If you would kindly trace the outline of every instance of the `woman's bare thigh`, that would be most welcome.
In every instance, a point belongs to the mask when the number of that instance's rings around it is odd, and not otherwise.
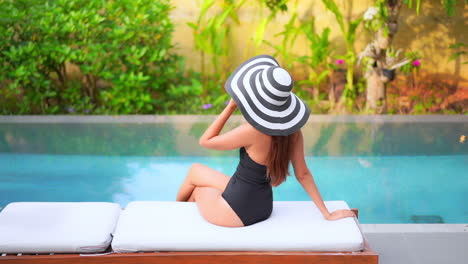
[[[190,177],[190,183],[198,187],[210,187],[215,188],[223,192],[231,178],[225,174],[199,163],[194,163],[190,169],[192,174]]]
[[[228,227],[240,227],[245,226],[240,219],[230,206],[224,199],[221,195],[223,192],[215,188],[207,187],[197,187],[194,191],[194,198],[201,215],[209,222],[216,225]]]

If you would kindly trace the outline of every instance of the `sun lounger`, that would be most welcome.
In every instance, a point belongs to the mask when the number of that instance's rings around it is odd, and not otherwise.
[[[111,246],[101,254],[76,254],[28,255],[23,252],[18,251],[21,255],[3,254],[1,245],[0,248],[0,263],[171,263],[275,263],[378,263],[378,254],[370,250],[356,218],[347,218],[336,221],[326,221],[312,202],[275,202],[272,216],[265,221],[251,226],[240,228],[227,228],[211,225],[201,218],[194,203],[168,202],[151,202],[131,202],[121,213],[114,232]],[[350,209],[344,201],[326,201],[325,204],[330,211],[338,209]],[[0,233],[0,245],[4,242]],[[0,212],[0,226],[3,213]],[[39,249],[44,245],[35,244]],[[34,248],[32,241],[28,247]],[[37,212],[39,208],[32,208]]]
[[[71,252],[78,253],[86,253],[103,252],[110,244],[112,239],[111,234],[114,230],[120,214],[121,210],[120,206],[115,203],[93,202],[17,202],[8,204],[0,213],[0,253],[67,253]]]
[[[141,202],[130,202],[121,215],[117,226],[112,244],[113,251],[120,253],[144,251],[274,251],[282,250],[291,251],[359,251],[363,249],[363,238],[353,218],[347,218],[336,221],[328,221],[323,218],[319,210],[310,202],[291,202],[279,201],[274,203],[274,209],[270,218],[257,224],[241,228],[227,228],[213,225],[203,219],[199,213],[195,203],[159,202],[155,201]],[[327,201],[326,205],[329,210],[349,209],[344,201]]]

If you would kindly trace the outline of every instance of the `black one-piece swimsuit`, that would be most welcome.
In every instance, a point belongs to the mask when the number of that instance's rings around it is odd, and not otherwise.
[[[224,191],[222,196],[227,202],[242,221],[245,227],[267,219],[271,215],[273,207],[273,197],[272,188],[270,181],[267,177],[267,167],[252,160],[249,156],[244,147],[240,147],[240,162],[234,174],[231,178]]]

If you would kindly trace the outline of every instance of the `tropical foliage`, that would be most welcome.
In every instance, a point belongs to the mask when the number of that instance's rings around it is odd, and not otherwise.
[[[172,8],[168,1],[126,0],[110,1],[64,0],[51,1],[43,0],[16,0],[12,1],[0,1],[0,96],[0,114],[47,114],[70,113],[128,114],[133,113],[157,113],[161,102],[167,99],[163,95],[181,72],[179,65],[180,59],[172,52],[171,34],[174,27],[168,16]]]
[[[185,58],[179,55],[172,37],[174,25],[169,16],[175,2],[168,0],[117,0],[102,1],[80,0],[8,0],[0,2],[0,114],[214,114],[219,112],[230,98],[223,88],[224,81],[236,66],[232,63],[234,57],[247,57],[268,49],[280,60],[283,66],[292,72],[301,68],[295,89],[315,113],[366,113],[370,105],[375,108],[385,104],[384,112],[391,113],[466,112],[466,106],[447,108],[448,102],[439,98],[447,95],[447,87],[429,83],[418,76],[425,60],[418,50],[411,50],[391,44],[391,40],[396,33],[399,9],[403,5],[419,15],[423,7],[422,0],[375,0],[366,12],[351,17],[345,8],[350,2],[339,3],[333,0],[320,0],[321,4],[332,17],[329,23],[337,25],[318,28],[315,15],[298,11],[298,0],[199,0],[199,9],[195,20],[183,22],[183,26],[191,30],[197,62],[196,69],[185,66]],[[239,55],[230,46],[234,37],[233,32],[243,26],[239,15],[247,4],[258,6],[255,22],[250,25],[252,34],[245,36],[247,48]],[[446,47],[451,57],[447,61],[457,60],[466,65],[466,44],[459,42]],[[372,40],[363,51],[357,51],[355,45],[357,32],[365,32]],[[443,0],[440,5],[445,9],[448,18],[455,15],[457,0]],[[280,15],[286,19],[279,31],[273,32],[269,26]],[[344,44],[344,51],[337,48],[337,42]],[[297,48],[299,40],[306,47]],[[369,94],[374,91],[373,100]],[[331,35],[339,37],[332,40]],[[406,78],[400,80],[398,75]]]

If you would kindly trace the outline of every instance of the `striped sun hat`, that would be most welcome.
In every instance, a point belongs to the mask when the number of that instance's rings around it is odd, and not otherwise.
[[[245,118],[250,124],[260,131],[268,135],[281,136],[289,135],[297,131],[306,123],[310,115],[310,111],[306,104],[291,91],[293,87],[293,81],[289,73],[279,66],[278,62],[272,57],[268,55],[260,55],[249,59],[240,65],[229,78],[225,84],[225,88],[234,100]]]

